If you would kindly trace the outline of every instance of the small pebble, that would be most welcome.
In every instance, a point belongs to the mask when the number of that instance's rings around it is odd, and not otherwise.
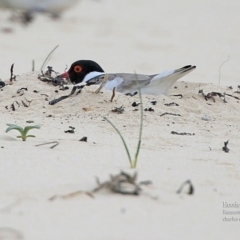
[[[157,101],[151,101],[152,105],[156,105]]]
[[[85,136],[83,137],[78,141],[88,142],[87,141],[87,137]]]
[[[203,115],[202,118],[202,120],[206,121],[210,121],[212,119],[207,115]]]

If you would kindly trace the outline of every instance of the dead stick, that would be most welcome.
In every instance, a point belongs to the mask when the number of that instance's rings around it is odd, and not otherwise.
[[[111,102],[112,102],[115,96],[115,86],[113,89],[112,95],[110,101]]]
[[[10,78],[11,83],[13,80],[13,74],[14,62],[11,66],[10,71],[10,75],[11,73]]]
[[[46,145],[46,144],[54,144],[53,146],[50,147],[52,149],[58,145],[59,145],[59,142],[56,141],[53,141],[53,142],[42,143],[42,144],[39,144],[34,146],[41,146],[41,145]],[[55,143],[55,144],[54,143]]]

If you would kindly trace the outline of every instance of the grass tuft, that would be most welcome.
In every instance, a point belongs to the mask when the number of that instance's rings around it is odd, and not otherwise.
[[[130,167],[132,168],[136,168],[138,160],[139,152],[140,152],[142,136],[143,124],[143,111],[142,96],[141,92],[140,87],[138,87],[139,91],[140,105],[140,120],[139,137],[136,152],[133,160],[131,157],[130,152],[125,140],[122,135],[120,131],[118,129],[110,120],[105,117],[103,118],[115,129],[122,141],[128,157],[130,163]]]

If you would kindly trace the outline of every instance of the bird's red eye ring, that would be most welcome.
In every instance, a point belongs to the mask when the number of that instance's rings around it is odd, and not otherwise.
[[[82,67],[78,65],[74,67],[74,72],[79,73],[82,71]]]

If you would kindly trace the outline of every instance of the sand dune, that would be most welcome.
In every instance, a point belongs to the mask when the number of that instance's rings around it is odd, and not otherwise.
[[[112,93],[108,91],[97,94],[92,93],[96,87],[85,87],[80,94],[53,105],[48,104],[49,100],[68,94],[71,90],[63,91],[37,79],[38,73],[30,73],[19,76],[17,81],[2,88],[0,102],[2,115],[0,125],[2,130],[1,139],[1,226],[9,226],[21,231],[25,239],[68,239],[79,239],[79,237],[90,239],[145,239],[149,236],[153,239],[157,239],[161,236],[171,239],[181,234],[184,239],[197,238],[195,230],[201,231],[200,238],[216,239],[228,234],[234,240],[239,231],[235,224],[222,222],[224,217],[232,217],[223,215],[222,201],[237,201],[238,192],[236,188],[239,181],[239,112],[239,100],[226,95],[227,104],[217,96],[207,101],[198,92],[202,89],[205,94],[215,91],[239,97],[235,90],[208,84],[202,84],[179,81],[172,90],[169,96],[157,96],[143,95],[143,109],[151,107],[155,112],[144,111],[143,136],[138,166],[139,180],[151,180],[154,184],[144,188],[142,196],[136,197],[116,195],[104,191],[94,194],[94,199],[84,194],[80,194],[68,199],[57,199],[49,202],[49,197],[79,191],[90,191],[97,186],[94,179],[97,175],[102,181],[108,179],[108,174],[115,174],[122,170],[130,171],[128,159],[120,139],[115,131],[102,117],[107,116],[120,130],[126,139],[133,156],[137,144],[139,125],[139,107],[132,107],[132,103],[139,100],[138,96],[128,97],[118,93],[111,104],[110,100]],[[3,133],[7,122],[23,126],[28,125],[27,120],[41,125],[41,130],[31,130],[37,137],[24,142],[15,138],[18,132]],[[194,196],[184,194],[180,196],[175,192],[186,179],[191,179],[195,189]],[[53,149],[46,145],[37,147],[34,145],[58,140],[59,145]],[[124,106],[124,111],[121,115],[110,111],[119,106]],[[222,152],[223,142],[229,140],[229,153]],[[64,133],[70,126],[75,127],[75,134]],[[78,142],[84,136],[88,136],[88,142]],[[27,88],[23,93],[17,94],[19,88]],[[190,135],[179,135],[171,134],[172,131]],[[167,115],[160,116],[167,112],[181,116]],[[176,232],[171,232],[170,225],[175,227]],[[30,100],[30,106],[25,108],[22,101],[27,105]],[[183,94],[182,98],[170,95]],[[10,108],[14,101],[16,110]],[[151,101],[157,101],[156,105],[152,105]],[[164,104],[175,103],[179,106],[173,104],[169,106]],[[187,232],[188,228],[196,229]],[[93,229],[98,232],[93,234]],[[210,227],[213,223],[215,228]]]

